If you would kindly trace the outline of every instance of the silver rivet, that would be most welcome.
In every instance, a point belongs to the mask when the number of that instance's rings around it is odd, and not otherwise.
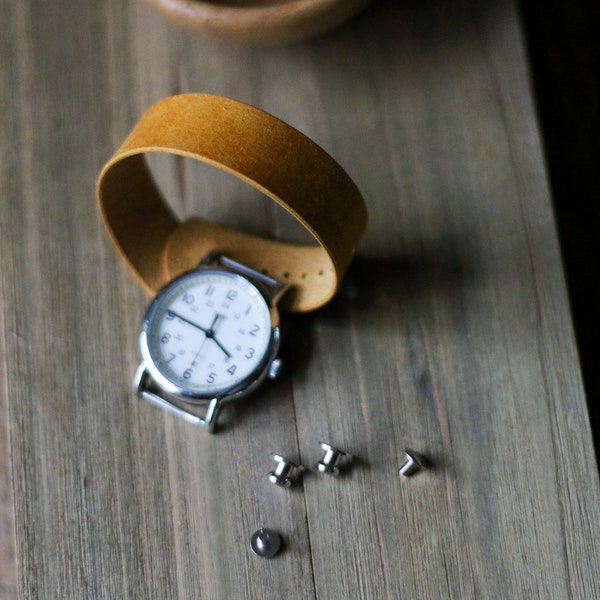
[[[420,470],[428,468],[428,463],[424,456],[419,454],[410,448],[406,448],[405,451],[406,460],[402,467],[399,470],[399,474],[403,476],[408,477]]]
[[[275,531],[265,528],[260,528],[251,536],[251,550],[257,555],[264,558],[272,558],[278,553],[281,547],[281,536]]]
[[[292,475],[295,470],[302,471],[303,467],[278,454],[272,454],[273,458],[277,464],[274,471],[270,472],[268,477],[270,482],[283,487],[290,487]]]
[[[324,457],[316,465],[317,470],[322,473],[337,475],[339,474],[340,470],[337,464],[340,459],[345,456],[351,456],[346,452],[341,450],[325,442],[319,442],[320,447],[324,452]]]

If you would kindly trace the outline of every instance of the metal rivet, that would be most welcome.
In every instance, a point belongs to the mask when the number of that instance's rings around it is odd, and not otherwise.
[[[325,453],[322,459],[316,465],[317,470],[322,473],[337,475],[339,474],[340,470],[337,464],[340,459],[345,456],[351,456],[346,452],[341,450],[325,442],[319,442],[320,447]]]
[[[406,460],[402,467],[399,470],[399,474],[403,476],[408,477],[420,470],[428,468],[428,463],[424,456],[419,454],[410,448],[406,448],[405,451]]]
[[[290,487],[292,480],[291,481],[294,470],[302,471],[303,467],[278,454],[272,454],[273,458],[277,463],[274,471],[270,472],[268,477],[270,482],[283,487]]]
[[[260,528],[251,536],[251,550],[257,555],[264,558],[273,558],[279,551],[282,544],[280,535],[275,531],[265,528]]]

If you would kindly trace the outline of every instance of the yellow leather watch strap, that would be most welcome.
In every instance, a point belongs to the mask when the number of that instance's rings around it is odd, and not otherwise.
[[[301,312],[311,310],[325,304],[335,293],[366,225],[366,209],[360,192],[347,174],[324,150],[298,131],[263,111],[233,100],[205,94],[185,94],[162,99],[148,110],[100,173],[98,184],[98,198],[105,225],[117,247],[148,293],[153,294],[175,276],[196,266],[201,258],[211,250],[218,250],[256,270],[263,271],[292,286],[280,303],[284,309]],[[267,239],[220,226],[199,218],[180,223],[169,208],[155,182],[144,158],[150,152],[169,153],[193,158],[228,172],[264,193],[292,214],[312,235],[317,242],[315,246],[296,245]],[[240,210],[252,210],[244,205]]]

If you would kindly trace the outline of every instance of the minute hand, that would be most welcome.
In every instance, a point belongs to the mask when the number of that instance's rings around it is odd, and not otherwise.
[[[223,352],[228,358],[231,358],[231,355],[218,340],[214,337],[214,332],[213,335],[207,335],[207,337],[210,337],[217,345]]]

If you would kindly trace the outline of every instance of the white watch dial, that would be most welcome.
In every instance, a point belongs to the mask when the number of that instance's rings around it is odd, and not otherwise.
[[[186,275],[172,283],[155,299],[148,312],[142,339],[142,352],[160,376],[177,388],[201,396],[217,395],[235,389],[261,369],[270,346],[272,331],[271,319],[268,305],[261,293],[246,279],[233,273],[209,269],[202,269]]]

